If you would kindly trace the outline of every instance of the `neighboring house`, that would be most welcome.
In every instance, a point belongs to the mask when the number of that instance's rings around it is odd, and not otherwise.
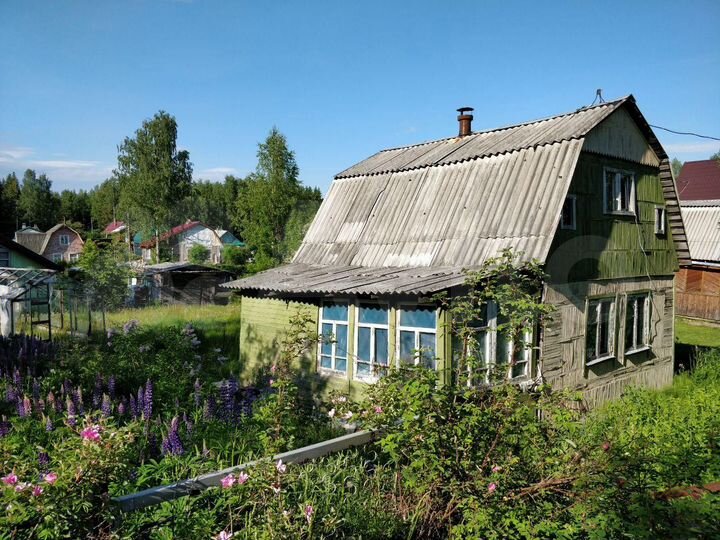
[[[123,221],[113,221],[104,228],[103,233],[106,235],[112,235],[120,233],[125,232],[127,228],[126,225]]]
[[[544,379],[553,386],[582,389],[590,405],[618,396],[628,385],[662,387],[672,383],[674,362],[673,281],[679,260],[688,260],[687,246],[668,157],[631,96],[621,99],[542,120],[476,133],[470,132],[471,115],[461,109],[460,136],[382,151],[338,174],[291,263],[225,285],[242,294],[240,350],[248,372],[276,351],[289,317],[299,310],[310,316],[320,334],[335,336],[314,349],[310,364],[327,387],[360,392],[390,365],[423,363],[439,370],[441,381],[451,382],[454,362],[448,327],[449,316],[432,297],[443,290],[454,296],[463,292],[464,270],[477,268],[506,248],[543,262],[548,276],[542,297],[557,310],[543,328],[527,328],[534,346],[511,359],[512,345],[497,334],[498,308],[490,304],[478,329],[486,365],[504,370],[509,379],[529,385]]]
[[[216,232],[211,228],[198,221],[189,221],[160,234],[161,249],[164,244],[170,247],[172,262],[187,262],[190,249],[195,245],[203,245],[209,250],[210,256],[207,262],[220,264],[222,255],[222,243]],[[152,261],[155,247],[155,238],[140,243],[143,260],[147,262]]]
[[[14,241],[4,236],[0,235],[0,268],[17,268],[38,269],[61,270],[60,266],[45,257]]]
[[[65,224],[60,223],[56,225],[44,233],[32,230],[22,230],[15,232],[15,241],[23,245],[29,249],[47,258],[56,263],[64,261],[70,263],[77,261],[82,253],[84,242],[77,231]]]
[[[704,160],[685,163],[679,176],[678,189],[691,259],[691,264],[682,268],[676,280],[677,302],[676,314],[684,316],[720,322],[720,163],[716,160]]]
[[[232,232],[226,230],[220,229],[214,230],[220,239],[223,246],[230,246],[243,247],[245,244],[236,237]]]

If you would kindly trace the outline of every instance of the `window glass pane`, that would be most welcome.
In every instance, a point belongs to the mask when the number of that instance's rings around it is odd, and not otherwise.
[[[598,323],[600,327],[599,334],[599,342],[597,345],[597,355],[607,355],[609,352],[609,312],[610,302],[600,302],[600,311]]]
[[[336,327],[336,356],[347,357],[347,340],[348,328],[346,325],[342,325],[338,324]]]
[[[358,327],[358,348],[357,353],[358,359],[370,362],[370,350],[371,332],[370,328],[364,327]]]
[[[514,378],[524,376],[526,375],[526,371],[527,363],[525,362],[516,362],[512,367],[512,377]]]
[[[509,350],[510,343],[505,333],[500,332],[497,334],[496,345],[496,364],[501,365],[507,365],[509,358]]]
[[[488,335],[487,331],[480,331],[475,334],[475,341],[472,345],[472,349],[471,353],[474,357],[479,366],[487,366],[487,349]]]
[[[384,329],[377,329],[375,335],[375,362],[384,365],[388,365],[388,331]]]
[[[613,211],[615,198],[614,191],[614,185],[615,173],[606,170],[605,187],[606,211]]]
[[[414,363],[415,341],[415,333],[410,331],[400,331],[400,342],[399,346],[400,352],[400,359],[405,362]]]
[[[368,363],[362,362],[358,362],[356,367],[358,376],[368,376],[371,374],[370,369],[370,364]]]
[[[435,309],[432,307],[416,307],[418,308],[402,309],[400,311],[400,326],[435,329],[436,325],[436,320]]]
[[[645,321],[644,298],[639,297],[636,299],[637,305],[637,319],[635,324],[636,328],[636,345],[641,346],[646,344],[644,335]]]
[[[348,305],[344,303],[323,303],[323,320],[343,321],[344,322],[348,320]]]
[[[388,325],[388,310],[386,306],[367,304],[361,304],[359,308],[359,322],[363,323],[377,324]]]
[[[332,324],[324,323],[322,326],[322,339],[321,354],[326,355],[331,355],[332,349],[332,343],[333,337]]]
[[[635,324],[635,312],[636,302],[634,298],[629,298],[626,308],[625,340],[625,348],[630,349],[634,348],[634,342],[633,340]]]
[[[322,368],[325,368],[330,369],[332,366],[331,360],[330,356],[325,356],[324,354],[321,358],[320,364]]]
[[[341,358],[336,358],[335,370],[339,371],[346,372],[347,368],[347,361],[345,358],[339,359]]]
[[[436,338],[435,334],[425,333],[420,333],[420,339],[421,361],[423,366],[430,368],[434,368],[434,366],[436,355]]]

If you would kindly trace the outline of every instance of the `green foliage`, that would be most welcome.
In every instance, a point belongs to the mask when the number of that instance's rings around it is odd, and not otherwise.
[[[38,225],[41,230],[45,230],[56,224],[57,218],[58,203],[55,199],[51,188],[52,183],[45,174],[37,175],[34,170],[27,169],[24,174],[18,202],[18,211],[21,220],[29,224]]]
[[[682,162],[676,158],[673,158],[671,162],[671,167],[673,175],[675,179],[679,178],[680,172],[683,166],[683,162]]]
[[[250,250],[244,246],[238,246],[228,245],[223,247],[222,258],[222,267],[230,271],[240,274],[245,272],[246,265],[251,256]]]
[[[92,219],[97,227],[101,229],[110,223],[119,219],[117,213],[120,200],[120,185],[118,179],[113,177],[105,180],[100,184],[92,189],[90,193],[90,199]]]
[[[130,269],[126,264],[127,253],[123,245],[114,243],[101,250],[92,240],[87,240],[77,266],[82,270],[81,278],[84,292],[89,299],[94,309],[104,309],[113,310],[123,305],[128,293],[128,283],[132,273]]]
[[[188,252],[188,259],[191,263],[198,264],[202,264],[206,263],[209,259],[210,255],[210,250],[205,246],[201,244],[194,244]]]
[[[10,173],[4,179],[0,179],[0,231],[8,232],[8,236],[13,236],[9,233],[17,229],[20,224],[18,222],[19,218],[18,211],[20,192],[20,185],[15,173]]]
[[[190,193],[192,185],[192,165],[189,160],[189,151],[177,149],[177,124],[175,118],[164,111],[159,111],[153,118],[144,121],[141,128],[136,131],[134,139],[127,137],[119,147],[118,164],[115,174],[118,179],[120,188],[120,199],[125,211],[129,213],[137,227],[148,237],[173,225],[173,220],[177,204]]]
[[[299,170],[293,153],[287,146],[286,138],[274,127],[265,141],[259,144],[257,171],[238,184],[236,207],[233,222],[239,231],[243,239],[254,253],[253,262],[250,266],[250,271],[259,271],[277,265],[292,254],[289,250],[294,249],[298,241],[299,232],[312,217],[321,198],[319,191],[302,186],[298,178]],[[289,237],[287,227],[292,216],[292,220]]]

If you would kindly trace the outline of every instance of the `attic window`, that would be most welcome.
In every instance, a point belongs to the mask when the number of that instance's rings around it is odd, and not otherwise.
[[[570,230],[576,230],[576,195],[568,195],[565,200],[562,207],[560,225],[561,229]]]
[[[664,236],[666,233],[666,208],[659,206],[655,206],[655,234],[659,236]]]
[[[604,168],[604,210],[606,214],[635,215],[636,201],[635,202],[636,194],[634,172],[608,168]]]
[[[67,235],[60,235],[59,238],[60,244],[66,246],[70,244],[70,237]]]

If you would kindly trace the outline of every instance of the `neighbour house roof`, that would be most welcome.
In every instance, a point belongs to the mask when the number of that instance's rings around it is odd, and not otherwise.
[[[104,228],[103,233],[107,234],[111,234],[123,231],[127,227],[123,221],[113,221]]]
[[[709,160],[693,161],[685,162],[682,168],[677,181],[678,195],[682,202],[697,200],[720,200],[720,163],[718,160],[710,159]]]
[[[60,223],[43,233],[33,232],[16,232],[16,241],[35,252],[42,255],[45,251],[53,234],[57,231],[63,228],[67,228],[77,235],[83,245],[84,243],[78,232],[66,224]]]
[[[716,200],[703,200],[683,202],[682,211],[691,256],[693,263],[711,263],[716,264],[720,263],[720,199]]]
[[[160,239],[161,242],[187,231],[199,225],[205,227],[210,228],[199,221],[187,221],[187,222],[177,226],[161,234]],[[155,237],[142,242],[140,246],[147,249],[155,246]]]
[[[162,274],[168,272],[195,273],[221,273],[230,274],[230,272],[214,267],[196,264],[188,262],[165,262],[152,265],[146,265],[141,269],[143,274],[148,275]]]
[[[59,265],[25,246],[4,236],[0,235],[0,245],[11,251],[14,251],[31,260],[37,263],[45,269],[58,270],[62,269]]]
[[[214,230],[221,241],[224,245],[243,246],[246,244],[237,238],[233,233],[227,230],[221,229]]]
[[[226,284],[230,288],[294,293],[315,292],[389,293],[437,291],[462,282],[462,268],[475,269],[507,247],[524,254],[523,258],[546,260],[558,224],[561,211],[581,150],[628,159],[628,147],[634,161],[658,167],[667,203],[668,217],[679,258],[687,259],[687,248],[668,157],[631,97],[621,99],[562,115],[498,129],[381,151],[337,175],[291,264]],[[615,125],[636,131],[641,145],[620,142],[622,153],[597,134]]]

